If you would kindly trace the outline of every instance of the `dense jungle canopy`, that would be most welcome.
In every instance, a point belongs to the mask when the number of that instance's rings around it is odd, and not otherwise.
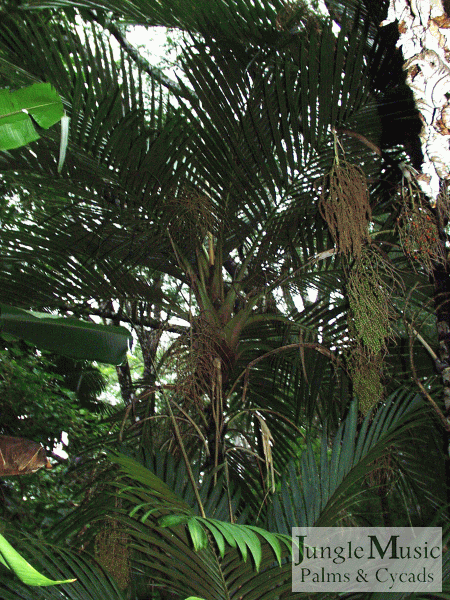
[[[0,305],[128,328],[136,343],[135,355],[113,369],[120,388],[120,402],[111,407],[98,398],[107,383],[82,337],[75,340],[86,361],[65,356],[64,343],[52,351],[4,334],[0,341],[0,433],[43,443],[49,456],[64,433],[68,434],[67,460],[53,455],[54,470],[5,480],[1,483],[2,533],[38,569],[53,579],[77,578],[77,582],[48,588],[28,587],[0,565],[0,596],[5,599],[151,600],[184,598],[265,600],[307,597],[291,591],[290,534],[294,526],[441,526],[446,533],[449,514],[448,418],[450,319],[447,227],[449,203],[445,179],[431,202],[421,184],[423,118],[416,107],[399,47],[399,22],[384,23],[390,3],[384,0],[328,0],[323,7],[298,0],[86,0],[0,1],[0,90],[16,91],[38,83],[52,84],[69,119],[45,128],[29,113],[33,141],[0,152]],[[157,65],[132,45],[134,26],[166,28],[175,41],[176,71]],[[69,123],[65,161],[60,160],[61,131]],[[450,598],[446,583],[432,598]],[[346,598],[370,598],[370,593],[348,593]],[[444,556],[444,577],[450,567]]]

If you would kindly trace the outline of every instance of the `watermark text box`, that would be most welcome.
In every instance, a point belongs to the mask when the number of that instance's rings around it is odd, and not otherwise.
[[[293,528],[292,591],[298,592],[442,592],[442,529],[437,527],[417,528],[362,528],[338,527],[334,528],[313,527],[309,528]]]

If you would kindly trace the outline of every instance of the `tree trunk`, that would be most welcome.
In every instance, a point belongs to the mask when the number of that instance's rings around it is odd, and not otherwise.
[[[447,237],[445,230],[448,220],[449,206],[447,196],[447,189],[450,176],[450,104],[449,100],[450,78],[449,48],[450,44],[450,20],[447,13],[450,3],[440,0],[390,0],[388,15],[382,25],[397,21],[399,34],[397,46],[401,48],[405,60],[404,67],[407,73],[406,83],[410,86],[423,124],[420,136],[424,160],[421,173],[416,174],[417,183],[428,198],[435,212],[440,242],[440,256],[433,257],[431,277],[434,288],[434,301],[439,345],[437,367],[442,376],[445,413],[440,415],[445,427],[444,436],[444,451],[446,458],[446,484],[450,484],[450,280],[450,267],[445,244]]]
[[[381,22],[381,26],[397,21],[399,34],[397,46],[401,48],[405,60],[404,67],[407,74],[406,82],[411,89],[419,112],[422,118],[423,126],[420,135],[424,160],[421,173],[417,175],[418,183],[435,208],[442,181],[450,179],[450,150],[449,146],[450,126],[450,103],[447,97],[450,86],[450,64],[447,58],[450,45],[450,21],[441,0],[391,0],[386,21]]]
[[[445,228],[448,218],[447,183],[450,178],[450,105],[448,94],[450,87],[450,64],[448,60],[449,53],[447,49],[450,45],[450,20],[446,12],[444,4],[441,0],[391,0],[386,20],[381,25],[397,21],[399,34],[397,46],[401,48],[405,60],[404,67],[407,73],[406,81],[412,91],[423,124],[420,136],[424,160],[421,173],[416,174],[417,183],[428,198],[431,206],[435,211],[440,240],[439,254],[433,257],[433,266],[431,275],[434,287],[434,295],[439,345],[439,363],[437,367],[442,374],[444,389],[445,415],[448,419],[450,411],[450,268],[445,246],[446,236]]]

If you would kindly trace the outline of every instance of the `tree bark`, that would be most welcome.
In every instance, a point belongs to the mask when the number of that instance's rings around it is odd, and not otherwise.
[[[450,175],[450,20],[447,11],[450,3],[440,0],[390,0],[387,18],[381,25],[397,21],[399,36],[397,46],[401,48],[405,62],[403,67],[407,73],[406,83],[410,86],[423,124],[420,136],[424,160],[421,173],[416,175],[417,181],[435,211],[439,233],[441,256],[435,256],[431,276],[434,287],[434,306],[436,314],[438,341],[439,346],[437,368],[442,378],[446,426],[443,434],[447,490],[450,490],[450,437],[449,433],[450,413],[450,264],[446,254],[446,234],[445,229],[448,219],[447,187]]]
[[[406,82],[411,89],[423,123],[422,131],[420,135],[424,160],[421,173],[416,176],[420,187],[430,199],[434,208],[441,188],[441,181],[450,179],[450,150],[449,146],[450,126],[450,103],[447,96],[450,88],[450,64],[448,59],[450,44],[450,20],[441,0],[390,0],[387,18],[381,25],[397,22],[399,37],[397,46],[401,48],[405,62],[403,67],[407,73]]]

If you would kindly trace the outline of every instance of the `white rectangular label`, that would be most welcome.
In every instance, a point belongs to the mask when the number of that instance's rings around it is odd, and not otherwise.
[[[442,529],[437,527],[421,528],[362,528],[340,527],[332,528],[313,527],[309,528],[293,528],[292,591],[298,592],[442,592]]]

